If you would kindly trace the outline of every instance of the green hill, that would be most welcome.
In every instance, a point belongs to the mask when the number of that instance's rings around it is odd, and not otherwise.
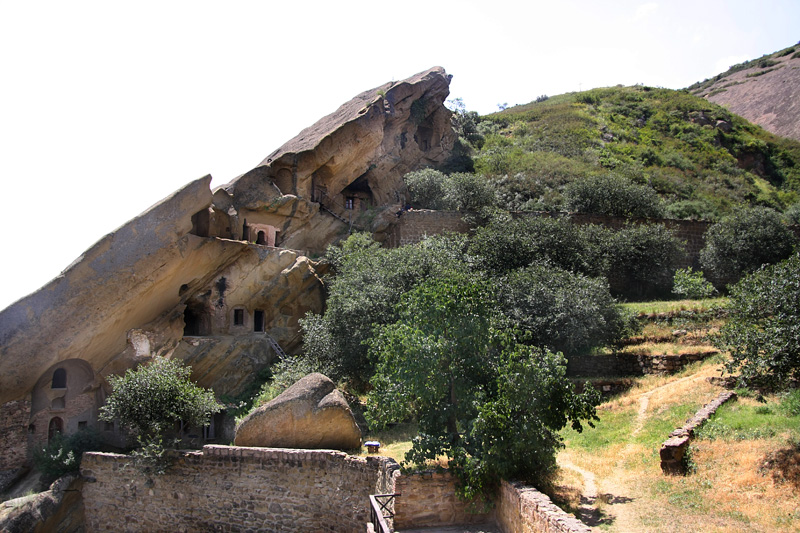
[[[572,180],[612,173],[652,187],[665,200],[667,215],[674,218],[716,219],[742,206],[765,205],[782,211],[800,199],[800,142],[775,136],[722,107],[687,92],[641,86],[627,87],[617,86],[551,97],[541,97],[534,102],[482,117],[461,111],[457,117],[462,136],[471,142],[475,171],[492,179],[504,208],[518,210],[551,210],[563,207],[563,187]]]

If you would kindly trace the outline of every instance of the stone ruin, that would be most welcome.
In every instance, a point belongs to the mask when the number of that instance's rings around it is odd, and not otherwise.
[[[257,167],[212,192],[210,175],[193,181],[97,242],[50,283],[0,312],[0,472],[6,480],[29,463],[32,446],[59,433],[72,433],[84,427],[97,429],[108,443],[121,443],[124,436],[114,424],[98,422],[98,410],[110,392],[107,379],[156,356],[179,358],[193,368],[192,378],[218,395],[238,395],[280,352],[296,353],[302,342],[298,320],[308,312],[323,311],[323,276],[328,266],[312,258],[353,229],[362,210],[373,208],[386,214],[373,217],[370,229],[377,240],[385,240],[396,211],[407,199],[402,177],[407,172],[447,161],[456,138],[450,123],[451,113],[442,105],[448,95],[450,76],[439,66],[405,79],[363,92],[267,156]],[[202,432],[205,441],[218,441],[223,421],[218,418]]]

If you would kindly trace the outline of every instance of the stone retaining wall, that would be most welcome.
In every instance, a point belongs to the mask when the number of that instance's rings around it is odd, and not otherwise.
[[[660,450],[661,468],[664,473],[681,475],[687,473],[687,466],[685,458],[687,449],[696,429],[706,422],[716,411],[721,405],[728,401],[737,399],[736,393],[732,391],[722,391],[717,398],[702,408],[683,426],[674,430],[663,444]]]
[[[384,243],[387,248],[394,248],[419,242],[426,237],[448,232],[467,233],[471,226],[462,220],[464,213],[449,211],[413,210],[404,213],[391,228]]]
[[[503,481],[500,488],[500,492],[497,499],[496,520],[498,526],[506,533],[590,533],[591,529],[573,516],[565,512],[553,503],[548,496],[531,487],[527,487],[520,484],[514,484]]]
[[[363,531],[370,515],[369,494],[393,492],[393,475],[398,463],[384,457],[357,457],[334,451],[205,446],[201,452],[183,452],[164,475],[146,476],[129,465],[130,457],[116,454],[88,453],[84,455],[81,472],[85,479],[83,494],[87,531],[139,532],[222,531],[307,531],[326,532]]]
[[[476,513],[470,511],[482,509],[480,502],[472,506],[455,497],[455,480],[449,473],[415,472],[415,473],[399,475],[395,481],[395,492],[401,494],[395,500],[395,512],[394,525],[396,530],[416,528],[494,522],[494,512]]]
[[[567,375],[572,376],[592,377],[615,376],[637,376],[653,374],[661,375],[674,373],[682,369],[689,364],[703,360],[719,352],[713,350],[705,352],[674,355],[661,354],[653,355],[641,355],[626,353],[603,355],[572,356],[568,358],[567,367]]]

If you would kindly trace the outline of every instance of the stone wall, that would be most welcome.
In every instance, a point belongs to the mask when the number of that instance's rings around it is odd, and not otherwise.
[[[577,213],[555,212],[528,212],[514,214],[518,217],[565,217],[577,224],[597,224],[616,230],[621,229],[627,224],[661,223],[673,231],[677,238],[685,242],[687,255],[684,265],[699,269],[699,253],[705,244],[704,237],[705,233],[712,223],[707,221],[635,218]],[[462,220],[464,213],[445,211],[415,210],[403,214],[394,225],[385,242],[386,247],[395,247],[418,242],[427,236],[436,235],[447,232],[467,233],[471,226]],[[800,236],[800,226],[792,229]]]
[[[18,400],[5,403],[0,408],[0,451],[0,472],[19,469],[27,464],[27,429],[30,417],[31,402],[26,400]]]
[[[494,522],[494,511],[484,513],[470,512],[472,511],[483,510],[481,502],[474,505],[461,501],[455,494],[455,480],[449,473],[415,472],[415,473],[399,475],[395,481],[395,492],[401,494],[395,500],[395,512],[394,525],[396,530],[416,528]]]
[[[419,242],[426,237],[448,232],[467,233],[471,227],[462,219],[464,213],[448,211],[413,210],[404,213],[392,227],[384,242],[385,247],[393,248]]]
[[[393,492],[393,473],[397,466],[393,460],[382,457],[357,457],[334,451],[205,446],[201,452],[180,453],[166,474],[148,477],[128,465],[130,458],[118,454],[90,453],[84,455],[81,472],[85,479],[83,494],[87,531],[170,531],[313,531],[324,532],[363,531],[370,515],[369,494]]]
[[[713,350],[705,352],[671,355],[666,354],[644,355],[625,353],[602,355],[583,355],[569,356],[567,364],[567,375],[572,376],[590,377],[603,376],[638,376],[650,374],[664,375],[679,371],[687,365],[719,353]]]
[[[549,497],[533,488],[518,484],[514,484],[502,481],[496,504],[496,523],[505,533],[588,533],[592,530],[573,516],[568,514],[550,501]]]

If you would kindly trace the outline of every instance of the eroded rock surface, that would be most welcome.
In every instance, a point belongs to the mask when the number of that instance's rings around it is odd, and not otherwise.
[[[334,449],[347,450],[361,447],[361,434],[351,410],[343,395],[329,378],[319,373],[314,373],[306,376],[290,387],[278,397],[254,410],[237,425],[234,444],[240,446],[295,448]]]
[[[306,313],[323,311],[325,263],[309,259],[321,254],[328,245],[358,229],[361,216],[372,222],[364,225],[379,236],[390,229],[396,206],[406,199],[402,176],[407,172],[446,161],[455,140],[445,102],[450,78],[439,66],[412,77],[363,92],[270,154],[258,167],[211,192],[209,175],[189,184],[102,239],[47,285],[0,312],[0,407],[35,398],[27,421],[4,416],[0,429],[6,435],[31,433],[36,441],[55,431],[73,432],[82,427],[97,427],[110,442],[123,438],[117,427],[109,429],[97,420],[97,411],[109,390],[106,378],[159,356],[180,358],[193,367],[193,379],[221,395],[239,395],[276,356],[276,350],[297,353],[302,343],[299,321]],[[18,453],[2,467],[10,470],[22,466],[26,453]],[[67,386],[56,386],[57,375],[68,372]],[[0,455],[11,449],[4,445]]]

